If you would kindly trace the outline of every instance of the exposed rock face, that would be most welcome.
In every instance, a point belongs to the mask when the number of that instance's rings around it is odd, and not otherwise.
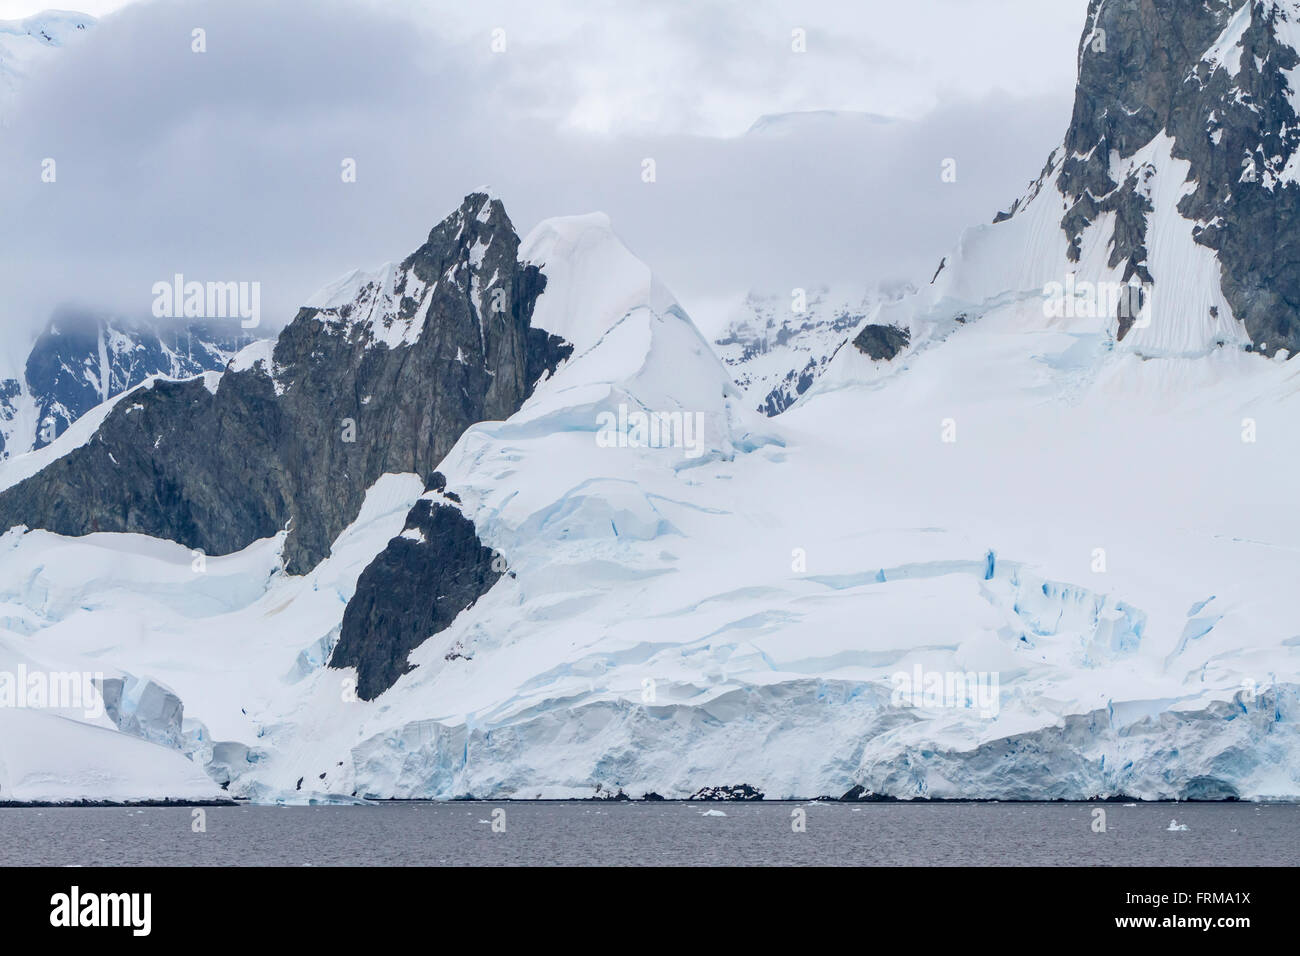
[[[22,378],[9,378],[0,382],[0,450],[5,458],[46,446],[90,409],[157,374],[180,379],[223,369],[241,346],[256,339],[242,330],[236,322],[206,321],[144,321],[64,309],[54,314],[28,353]]]
[[[333,668],[356,667],[358,672],[357,693],[363,700],[373,700],[411,669],[406,656],[431,636],[448,627],[460,612],[475,603],[504,573],[503,560],[481,544],[472,521],[439,492],[445,483],[437,474],[429,484],[434,493],[420,499],[408,514],[404,528],[362,573],[344,613],[339,640],[329,662]]]
[[[842,802],[887,802],[891,798],[872,792],[859,784],[855,784],[848,791],[837,799]]]
[[[15,420],[19,415],[19,406],[23,396],[22,383],[14,378],[0,379],[0,458],[4,458],[30,450],[30,442],[15,442],[13,434]]]
[[[853,345],[875,361],[891,360],[910,344],[910,335],[908,330],[894,326],[872,324],[865,326],[853,340]]]
[[[211,392],[202,379],[158,383],[122,398],[89,442],[53,462],[41,472],[0,494],[0,528],[23,524],[73,536],[96,531],[137,532],[168,539],[214,554],[227,554],[289,527],[284,560],[290,573],[304,573],[328,554],[330,544],[359,511],[365,490],[383,473],[431,473],[466,428],[477,421],[504,419],[518,409],[537,381],[572,351],[563,341],[529,325],[534,303],[546,283],[539,269],[517,261],[518,238],[500,201],[476,192],[431,232],[426,243],[400,264],[386,266],[373,275],[354,274],[324,291],[302,310],[276,340],[243,350]]]
[[[1070,206],[1061,223],[1071,242],[1071,258],[1078,261],[1082,230],[1108,213],[1115,214],[1109,265],[1123,265],[1125,281],[1133,275],[1146,282],[1151,205],[1143,185],[1151,170],[1138,169],[1118,183],[1112,179],[1112,157],[1129,158],[1163,132],[1173,138],[1173,158],[1189,161],[1188,192],[1178,204],[1178,213],[1195,223],[1195,241],[1218,252],[1223,294],[1257,349],[1271,355],[1279,349],[1300,350],[1300,138],[1294,70],[1300,63],[1300,4],[1293,0],[1214,0],[1194,4],[1178,0],[1092,0],[1081,44],[1079,79],[1072,123],[1066,137],[1056,184]]]

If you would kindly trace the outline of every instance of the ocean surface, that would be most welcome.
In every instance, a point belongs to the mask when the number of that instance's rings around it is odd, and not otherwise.
[[[203,807],[205,832],[194,832],[194,808],[0,808],[0,865],[293,865],[820,865],[843,866],[934,865],[1300,865],[1300,805],[1210,804],[902,804],[610,802],[484,803],[457,802],[305,807]],[[1094,832],[1094,808],[1105,810],[1105,832]],[[1187,829],[1169,831],[1171,818]]]

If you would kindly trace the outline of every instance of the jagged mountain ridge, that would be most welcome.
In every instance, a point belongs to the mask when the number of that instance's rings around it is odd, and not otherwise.
[[[1065,136],[1027,192],[994,219],[995,230],[972,230],[955,256],[946,257],[919,301],[886,297],[864,305],[860,321],[821,358],[763,374],[750,371],[752,356],[764,354],[760,341],[741,324],[718,342],[743,387],[774,380],[777,386],[761,402],[768,415],[785,409],[822,377],[842,342],[857,342],[859,350],[888,369],[895,356],[948,335],[1011,290],[1040,295],[1053,283],[1138,283],[1150,312],[1138,329],[1124,307],[1110,307],[1111,338],[1142,355],[1195,354],[1229,346],[1294,356],[1300,349],[1300,88],[1300,4],[1293,0],[1217,0],[1189,7],[1178,0],[1092,0],[1079,44],[1079,77],[1073,114]],[[889,348],[863,347],[889,338]]]
[[[403,262],[369,274],[354,274],[314,297],[274,341],[245,348],[220,376],[154,383],[115,406],[89,442],[62,455],[37,474],[0,493],[0,525],[22,524],[72,535],[101,531],[137,532],[167,538],[210,554],[227,554],[289,527],[285,564],[296,574],[308,570],[327,554],[331,543],[356,515],[366,488],[383,473],[431,473],[464,429],[477,420],[509,417],[543,376],[568,352],[562,342],[528,325],[532,307],[545,282],[537,270],[517,262],[518,239],[499,200],[476,192],[431,232],[426,242]]]

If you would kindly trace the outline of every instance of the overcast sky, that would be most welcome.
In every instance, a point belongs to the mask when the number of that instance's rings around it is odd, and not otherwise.
[[[180,272],[196,280],[260,281],[267,320],[284,322],[307,295],[342,272],[404,257],[474,186],[493,185],[521,234],[547,216],[604,210],[628,245],[657,272],[703,325],[714,324],[720,304],[750,288],[773,290],[897,279],[925,282],[965,225],[987,221],[1020,194],[1064,133],[1072,103],[1075,55],[1087,0],[854,0],[635,2],[576,0],[479,0],[451,4],[398,0],[141,0],[127,4],[106,0],[82,6],[103,19],[82,41],[46,59],[47,68],[25,81],[0,150],[0,318],[10,322],[45,314],[60,301],[147,314],[154,282]],[[841,110],[747,134],[764,114]],[[30,15],[40,4],[0,0],[0,19]],[[57,161],[57,182],[39,181],[44,158]],[[340,180],[343,159],[357,160],[357,182]],[[206,53],[190,51],[194,28],[206,30]],[[956,159],[957,182],[942,182],[942,163]],[[656,182],[641,180],[646,158],[655,160]],[[802,30],[806,53],[791,49]]]

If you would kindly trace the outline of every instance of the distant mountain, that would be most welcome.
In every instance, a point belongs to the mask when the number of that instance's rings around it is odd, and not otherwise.
[[[253,339],[236,322],[131,320],[64,309],[51,318],[28,352],[22,375],[0,380],[0,457],[10,457],[50,443],[88,410],[154,376],[183,379],[223,368],[241,347]]]
[[[906,284],[893,284],[865,294],[825,288],[808,290],[796,304],[790,295],[749,293],[714,344],[738,384],[757,410],[770,417],[785,411],[815,382],[852,331],[883,301],[893,301],[914,290]]]
[[[832,126],[868,127],[890,125],[898,121],[890,117],[862,111],[844,110],[811,110],[769,114],[762,115],[750,126],[745,135],[751,137],[780,137],[803,134]]]
[[[153,376],[184,378],[222,369],[240,348],[255,338],[232,323],[212,321],[158,321],[64,309],[53,315],[33,341],[28,330],[13,325],[4,329],[5,355],[0,360],[0,459],[10,458],[47,445],[86,412]],[[0,21],[0,127],[4,126],[25,82],[61,49],[82,40],[96,25],[96,18],[81,13],[50,10],[20,20]]]

